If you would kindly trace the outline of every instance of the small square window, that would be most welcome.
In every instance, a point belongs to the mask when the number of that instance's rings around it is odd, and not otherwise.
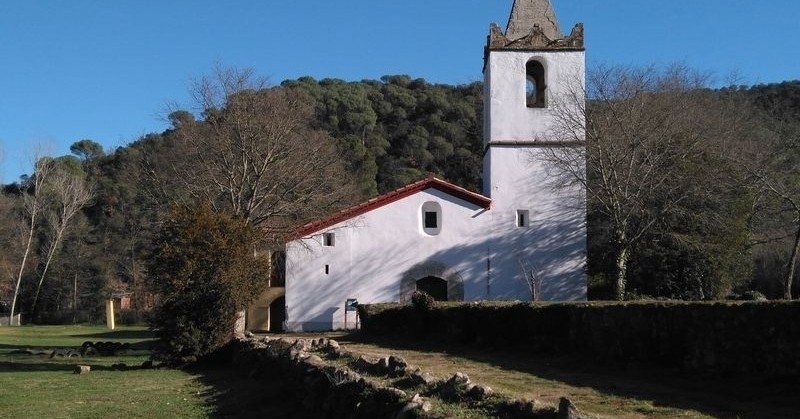
[[[433,211],[425,211],[424,216],[424,228],[434,229],[438,228],[438,221],[437,212]]]
[[[323,245],[328,247],[332,247],[335,246],[335,234],[333,233],[324,233],[323,236]]]
[[[525,227],[529,226],[530,221],[529,216],[529,211],[527,210],[518,210],[516,216],[516,223],[517,227]]]

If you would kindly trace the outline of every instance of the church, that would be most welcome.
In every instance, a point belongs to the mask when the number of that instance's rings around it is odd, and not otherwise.
[[[568,36],[562,35],[550,0],[515,0],[505,32],[492,23],[485,48],[484,75],[483,192],[477,193],[431,176],[299,228],[295,239],[286,244],[284,307],[283,325],[287,331],[316,331],[355,327],[354,303],[409,302],[415,290],[421,290],[442,301],[518,300],[569,301],[586,300],[586,215],[585,192],[578,187],[559,185],[548,159],[554,149],[569,147],[582,148],[584,109],[585,57],[582,24],[577,24]],[[562,137],[564,119],[576,122],[568,139]]]

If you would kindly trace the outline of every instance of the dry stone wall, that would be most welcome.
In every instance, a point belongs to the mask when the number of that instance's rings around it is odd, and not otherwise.
[[[434,403],[453,403],[466,409],[473,405],[480,405],[482,409],[492,411],[498,418],[555,419],[578,419],[579,415],[576,407],[568,399],[562,399],[558,407],[546,406],[534,401],[516,400],[495,394],[489,386],[473,383],[466,374],[457,373],[445,381],[410,365],[402,358],[395,356],[374,358],[349,352],[335,341],[325,338],[311,339],[260,338],[251,337],[232,342],[233,363],[255,375],[262,374],[273,378],[278,375],[296,389],[296,394],[308,417],[343,418],[381,418],[404,419],[446,417],[436,412]]]

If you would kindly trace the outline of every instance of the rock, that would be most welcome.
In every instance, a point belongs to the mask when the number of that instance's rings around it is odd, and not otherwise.
[[[461,395],[465,393],[466,387],[470,382],[469,377],[461,372],[458,372],[439,387],[439,392],[443,399],[448,400],[455,400],[459,399]]]
[[[404,405],[402,409],[397,413],[396,419],[409,419],[418,417],[419,416],[413,412],[419,410],[427,413],[433,408],[430,402],[426,400],[418,394],[415,394],[408,403]]]
[[[460,372],[456,372],[448,381],[453,383],[457,385],[460,385],[465,386],[470,383],[470,381],[469,377],[465,374]]]
[[[503,417],[526,418],[554,418],[557,412],[556,409],[550,406],[543,406],[540,402],[521,399],[517,399],[500,405],[498,409]]]
[[[375,373],[381,375],[383,375],[388,374],[389,370],[389,357],[383,357],[379,359],[375,369]]]
[[[355,368],[362,372],[369,373],[376,372],[379,361],[362,355],[355,361]]]
[[[482,400],[489,396],[493,395],[493,391],[490,386],[479,384],[468,384],[466,388],[466,392],[467,396],[475,400]]]
[[[409,364],[402,358],[397,356],[390,356],[388,359],[388,369],[389,375],[393,376],[393,377],[405,375],[405,371]]]
[[[560,399],[559,406],[557,415],[557,419],[580,419],[579,413],[576,407],[569,399],[563,397]]]
[[[305,339],[298,339],[293,343],[292,347],[298,350],[299,351],[303,351],[303,352],[307,351],[311,349],[311,344]]]
[[[390,400],[395,401],[403,400],[407,398],[407,394],[403,391],[399,389],[392,387],[380,387],[376,389],[376,393],[386,395]]]
[[[413,385],[422,385],[429,386],[435,383],[437,380],[434,376],[427,372],[423,372],[418,368],[411,372],[407,374],[410,380]]]
[[[317,368],[325,366],[326,364],[319,356],[315,354],[312,354],[307,357],[304,360],[305,363],[312,367],[317,367]]]
[[[293,347],[288,350],[288,358],[296,361],[301,359],[301,354],[302,356],[303,352],[294,347]]]
[[[341,347],[337,341],[328,339],[322,349],[324,353],[333,358],[338,358],[342,356]]]
[[[81,375],[90,373],[91,369],[91,367],[87,365],[75,365],[73,372],[76,374],[80,374]]]
[[[412,397],[411,402],[416,404],[419,405],[421,410],[425,412],[429,412],[432,408],[432,406],[431,402],[427,400],[418,394],[416,394]]]

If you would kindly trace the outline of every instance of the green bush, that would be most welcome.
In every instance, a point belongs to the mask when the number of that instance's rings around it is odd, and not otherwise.
[[[143,312],[131,309],[122,309],[117,312],[116,322],[122,325],[137,325],[144,324],[146,320],[146,314]]]
[[[466,303],[438,303],[427,312],[408,306],[386,304],[358,306],[364,335],[380,334],[405,337],[410,339],[426,337],[449,342],[478,345],[482,347],[521,348],[532,353],[569,354],[602,362],[640,362],[693,371],[724,374],[749,374],[763,376],[795,376],[800,374],[800,324],[796,320],[800,315],[800,302],[705,302],[638,301],[618,303],[520,303],[498,302]]]
[[[424,291],[414,291],[411,298],[412,306],[416,309],[425,311],[429,311],[434,307],[435,299]]]
[[[269,273],[268,258],[254,255],[260,234],[243,221],[229,215],[216,213],[206,206],[194,208],[179,208],[173,210],[155,239],[149,265],[151,286],[161,297],[148,322],[159,339],[155,357],[174,365],[192,362],[221,348],[233,338],[235,324],[239,311],[244,310],[261,288]]]

